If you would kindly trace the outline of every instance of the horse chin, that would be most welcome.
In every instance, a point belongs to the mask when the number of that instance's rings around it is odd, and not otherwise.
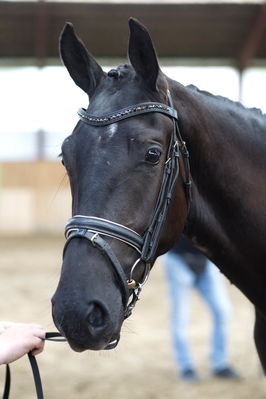
[[[72,350],[73,350],[76,352],[83,352],[87,350],[91,350],[98,351],[104,349],[104,345],[100,344],[93,344],[85,345],[70,341],[68,341],[69,344]]]
[[[109,341],[101,342],[91,342],[91,341],[85,344],[72,341],[73,340],[68,340],[68,343],[72,350],[76,352],[83,352],[87,350],[95,350],[93,351],[108,350],[113,349],[117,346],[120,339],[119,335],[118,337]]]
[[[87,349],[89,349],[84,346],[79,344],[73,343],[70,341],[68,341],[68,343],[72,350],[76,352],[83,352],[87,350]]]

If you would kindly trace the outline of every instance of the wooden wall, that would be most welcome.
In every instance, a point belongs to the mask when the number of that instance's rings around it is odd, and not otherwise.
[[[71,215],[71,199],[68,180],[65,170],[59,162],[53,162],[42,161],[38,162],[9,162],[0,164],[0,235],[43,233],[58,233],[63,234],[65,224],[67,220]]]

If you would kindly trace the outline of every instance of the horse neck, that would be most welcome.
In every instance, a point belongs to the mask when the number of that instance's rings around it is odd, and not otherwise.
[[[266,155],[266,122],[262,116],[228,100],[206,94],[172,83],[171,91],[174,98],[174,104],[179,115],[181,133],[190,153],[192,185],[192,200],[186,227],[186,233],[203,252],[216,263],[227,276],[234,283],[252,300],[254,293],[250,291],[250,278],[255,279],[256,273],[250,274],[250,264],[256,264],[258,274],[263,271],[265,255],[265,223],[266,217],[263,200],[266,195],[265,183]],[[253,250],[259,246],[263,247],[263,252]]]

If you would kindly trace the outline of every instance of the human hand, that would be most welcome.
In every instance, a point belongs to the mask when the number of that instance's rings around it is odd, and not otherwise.
[[[4,322],[0,322],[0,364],[5,364],[10,363],[18,359],[28,353],[31,352],[34,356],[42,352],[44,345],[45,332],[41,326],[36,324],[16,323],[2,321]]]

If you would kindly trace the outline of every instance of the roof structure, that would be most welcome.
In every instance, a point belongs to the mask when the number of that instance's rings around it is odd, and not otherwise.
[[[166,2],[156,1],[120,2],[107,2],[33,1],[0,1],[0,63],[2,58],[13,58],[17,60],[26,58],[38,60],[38,64],[48,64],[47,60],[58,56],[58,37],[66,21],[72,22],[77,33],[82,39],[92,54],[97,57],[126,57],[128,34],[127,20],[131,16],[136,17],[149,29],[157,50],[159,57],[174,57],[188,60],[199,59],[216,59],[222,62],[235,63],[240,69],[244,69],[252,60],[266,63],[266,2],[227,2],[193,3],[189,1],[181,3],[170,0]]]

